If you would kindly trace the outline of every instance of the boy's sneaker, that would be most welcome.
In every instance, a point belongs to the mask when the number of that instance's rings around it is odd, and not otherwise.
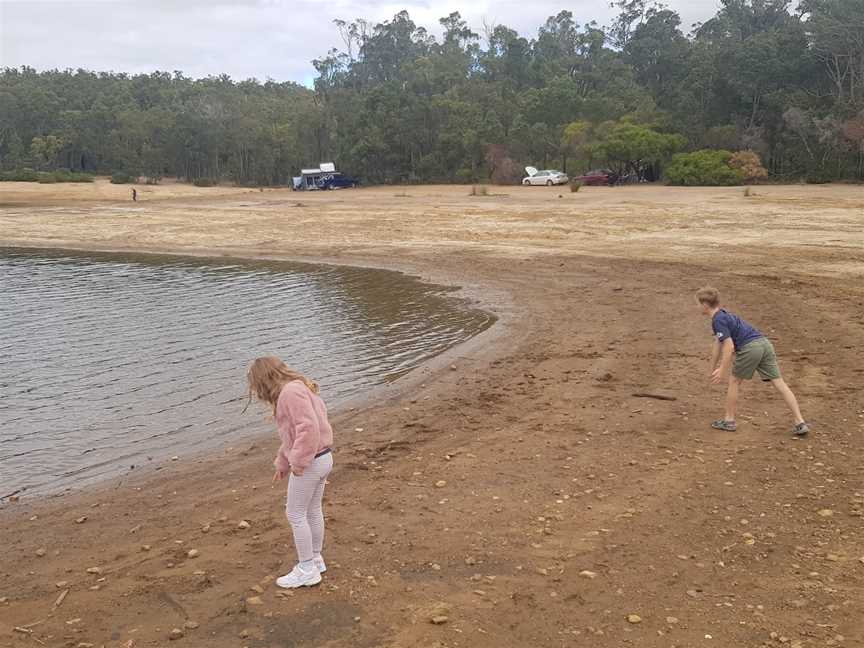
[[[320,573],[316,567],[307,572],[298,563],[290,573],[276,579],[276,585],[281,588],[291,589],[308,586],[313,586],[319,584],[322,579]]]
[[[724,431],[733,432],[737,430],[737,426],[735,421],[729,421],[722,419],[711,423],[711,427],[715,429]]]
[[[798,438],[806,436],[810,431],[810,427],[805,421],[794,426],[793,432],[793,436]]]
[[[313,558],[315,566],[321,574],[325,573],[327,570],[325,562],[322,556],[319,554]]]

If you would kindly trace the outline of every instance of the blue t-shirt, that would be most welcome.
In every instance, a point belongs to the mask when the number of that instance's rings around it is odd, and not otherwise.
[[[762,333],[743,319],[721,308],[712,318],[712,326],[715,338],[721,343],[730,338],[732,339],[735,349],[738,350],[750,342],[765,337]]]

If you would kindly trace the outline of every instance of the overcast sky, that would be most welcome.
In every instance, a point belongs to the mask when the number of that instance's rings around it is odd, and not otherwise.
[[[408,10],[414,22],[438,33],[438,18],[458,10],[477,32],[483,23],[504,24],[527,36],[533,36],[547,17],[567,8],[582,25],[593,20],[607,25],[614,13],[607,0],[507,0],[495,1],[407,0],[401,1],[361,0],[0,0],[0,67],[30,66],[40,70],[55,68],[79,68],[144,73],[156,70],[180,71],[194,77],[226,73],[238,80],[248,78],[288,80],[309,84],[315,73],[310,60],[325,55],[329,48],[342,46],[333,18],[350,20],[359,17],[378,22],[388,19],[403,8]],[[719,0],[667,0],[667,5],[681,13],[685,34],[692,23],[710,18],[719,6]]]

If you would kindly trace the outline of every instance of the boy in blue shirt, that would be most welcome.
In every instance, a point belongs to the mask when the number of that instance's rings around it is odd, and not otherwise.
[[[770,341],[759,331],[741,318],[720,308],[719,292],[710,286],[697,290],[697,299],[704,315],[711,317],[714,340],[710,370],[710,381],[717,385],[729,375],[724,418],[713,422],[712,428],[734,432],[737,428],[735,421],[739,389],[742,382],[751,379],[757,371],[764,382],[769,380],[781,395],[795,418],[793,435],[801,438],[811,430],[802,417],[796,397],[781,377],[774,348]]]

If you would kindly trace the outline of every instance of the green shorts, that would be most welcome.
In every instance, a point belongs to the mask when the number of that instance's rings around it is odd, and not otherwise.
[[[736,351],[732,374],[739,379],[750,380],[757,371],[763,380],[775,380],[781,377],[776,355],[773,345],[767,338],[760,338],[746,344]]]

